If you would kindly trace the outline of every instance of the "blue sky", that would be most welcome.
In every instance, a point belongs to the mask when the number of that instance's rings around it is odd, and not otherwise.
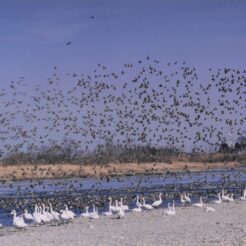
[[[186,61],[204,72],[209,67],[221,67],[225,66],[238,67],[244,67],[246,55],[246,1],[212,0],[162,0],[149,1],[131,0],[71,0],[1,0],[0,17],[0,83],[12,80],[24,75],[27,81],[41,81],[49,76],[55,64],[63,72],[85,72],[93,70],[98,62],[105,64],[112,69],[120,67],[123,63],[134,62],[147,55],[159,59],[163,62],[170,61]],[[69,41],[73,42],[68,46],[64,45]],[[94,19],[89,18],[94,15]]]

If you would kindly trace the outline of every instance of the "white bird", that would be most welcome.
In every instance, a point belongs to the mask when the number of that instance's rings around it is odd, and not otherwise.
[[[222,202],[221,198],[221,194],[219,192],[218,195],[218,200],[213,201],[217,204],[221,204]]]
[[[111,211],[114,213],[118,213],[120,210],[120,208],[117,200],[115,200],[115,206],[111,206]]]
[[[113,212],[112,214],[111,206],[109,204],[109,211],[108,211],[101,213],[105,216],[112,216]]]
[[[27,222],[30,222],[34,220],[33,216],[29,213],[28,212],[26,208],[24,211],[24,212],[23,216],[26,221],[27,219]]]
[[[122,204],[121,203],[120,209],[116,216],[117,219],[123,219],[125,215],[125,210]]]
[[[16,212],[14,209],[11,213],[12,216],[13,214],[13,226],[15,226],[17,228],[23,228],[27,226],[27,225],[24,221],[23,217],[16,216]]]
[[[194,206],[199,208],[204,206],[203,205],[202,197],[200,197],[200,202],[199,203],[191,204]]]
[[[184,198],[186,202],[187,203],[191,203],[191,200],[189,196],[188,197],[186,193],[184,194]]]
[[[215,212],[215,209],[212,207],[205,207],[204,211],[205,210],[207,212]]]
[[[75,219],[73,218],[76,216],[73,211],[69,210],[68,211],[68,207],[69,206],[65,205],[65,210],[61,210],[62,214],[61,212],[61,218],[65,220]]]
[[[142,212],[142,207],[141,209],[140,204],[138,204],[138,207],[132,209],[133,212]]]
[[[168,203],[168,209],[165,211],[164,212],[165,215],[175,215],[176,213],[174,204],[174,200],[173,203],[172,207],[171,208],[171,203]]]
[[[241,200],[245,201],[246,199],[246,187],[243,192],[243,194],[240,198],[240,200]]]
[[[156,200],[152,205],[153,207],[157,207],[161,205],[162,203],[162,193],[160,193],[159,196],[159,200]]]
[[[186,199],[185,201],[183,194],[180,195],[180,200],[182,204],[185,204],[186,203]]]
[[[115,212],[116,210],[116,206],[113,206],[112,203],[112,199],[113,198],[109,197],[109,206],[111,211]]]
[[[128,205],[124,205],[123,203],[123,199],[122,197],[120,203],[122,207],[125,211],[129,211],[129,206]]]
[[[35,204],[35,207],[33,215],[34,221],[36,224],[41,224],[42,223],[41,216],[40,215],[38,206]]]
[[[146,204],[145,199],[144,197],[143,200],[143,207],[148,210],[151,210],[155,208],[151,205],[149,204]]]
[[[86,210],[87,211],[83,213],[82,212],[81,217],[89,217],[90,215],[89,211],[89,207],[87,205]]]
[[[89,218],[92,219],[99,219],[98,211],[96,209],[94,203],[93,206],[93,212],[89,213]]]
[[[136,207],[142,207],[142,205],[139,200],[139,196],[137,194]]]
[[[230,202],[234,201],[233,196],[230,197],[229,195],[225,195],[225,192],[223,188],[222,192],[222,196],[221,197],[222,201]]]
[[[49,204],[50,208],[50,212],[53,216],[54,220],[58,220],[56,221],[60,220],[60,214],[58,212],[54,211],[52,206],[50,202]]]

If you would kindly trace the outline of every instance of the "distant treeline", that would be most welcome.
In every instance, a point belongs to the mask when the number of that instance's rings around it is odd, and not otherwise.
[[[176,148],[170,148],[166,147],[160,148],[152,147],[151,145],[141,146],[128,146],[116,145],[109,141],[104,144],[98,146],[92,151],[85,153],[78,149],[74,142],[66,141],[66,144],[49,146],[51,147],[42,147],[38,152],[14,152],[8,154],[2,161],[3,164],[45,164],[65,163],[84,164],[93,164],[122,163],[139,162],[137,163],[152,162],[164,162],[171,163],[175,161],[212,162],[234,161],[238,161],[245,164],[246,158],[246,144],[243,140],[240,144],[236,143],[234,147],[229,147],[226,143],[222,143],[218,152],[210,153],[192,151],[191,153],[186,153]]]

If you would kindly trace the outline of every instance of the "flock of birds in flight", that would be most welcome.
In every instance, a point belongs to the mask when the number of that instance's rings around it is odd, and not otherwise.
[[[35,208],[33,214],[31,214],[25,209],[23,214],[17,216],[15,209],[10,213],[13,215],[13,219],[12,224],[17,228],[23,228],[31,224],[43,224],[48,223],[52,221],[67,221],[72,220],[77,217],[75,213],[71,210],[69,210],[67,205],[65,205],[65,210],[61,210],[60,212],[55,211],[49,202],[49,206],[45,206],[45,203],[39,206],[35,204]],[[107,216],[112,216],[116,219],[124,219],[126,211],[130,211],[139,213],[145,210],[152,210],[159,207],[163,204],[162,193],[159,194],[159,199],[156,200],[151,204],[146,203],[144,196],[141,203],[139,196],[138,195],[136,199],[136,203],[134,208],[130,209],[128,205],[123,205],[123,198],[119,203],[116,199],[114,206],[112,203],[112,199],[113,198],[109,197],[108,211],[102,213],[102,215]],[[192,203],[192,199],[185,193],[180,195],[180,200],[181,204],[192,204],[192,206],[199,208],[203,208],[207,212],[215,212],[215,208],[211,206],[206,206],[203,201],[202,197],[200,197],[200,201],[196,203]],[[223,189],[222,192],[218,194],[218,198],[213,202],[216,204],[220,204],[224,201],[225,202],[234,202],[233,194],[226,194]],[[79,215],[79,217],[86,217],[90,219],[99,219],[100,217],[98,211],[94,204],[92,212],[89,212],[89,207],[86,207],[86,211]],[[163,210],[162,214],[169,215],[176,215],[175,205],[174,200],[172,204],[168,202],[168,209]],[[239,199],[246,202],[246,188],[245,188],[242,195]]]
[[[111,142],[115,145],[125,147],[150,145],[157,148],[165,146],[182,149],[191,148],[197,151],[206,151],[217,150],[222,143],[227,141],[228,132],[232,132],[236,136],[245,136],[246,80],[246,70],[228,68],[213,70],[209,69],[209,78],[205,81],[200,81],[196,68],[183,63],[176,62],[163,65],[157,60],[147,57],[134,64],[125,64],[118,72],[113,72],[102,64],[97,64],[97,68],[90,74],[68,73],[60,78],[58,69],[55,65],[53,73],[46,83],[35,86],[24,82],[25,77],[21,77],[16,81],[12,81],[0,89],[0,103],[1,107],[0,118],[0,134],[1,156],[19,151],[38,152],[45,146],[65,146],[68,139],[77,153],[85,153],[93,149],[102,150],[106,142]]]

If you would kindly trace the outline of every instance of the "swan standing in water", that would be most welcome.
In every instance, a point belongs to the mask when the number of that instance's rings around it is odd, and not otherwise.
[[[13,226],[17,228],[23,228],[27,226],[27,225],[24,221],[23,217],[18,217],[16,216],[16,212],[14,209],[11,213],[12,216],[13,214]]]
[[[148,210],[151,210],[155,208],[149,204],[146,204],[145,202],[145,198],[143,198],[143,207]]]
[[[160,206],[162,203],[162,193],[160,193],[159,196],[159,200],[157,200],[151,205],[156,208]]]
[[[199,208],[203,207],[203,204],[202,197],[200,197],[200,202],[199,203],[191,204],[194,206]]]

